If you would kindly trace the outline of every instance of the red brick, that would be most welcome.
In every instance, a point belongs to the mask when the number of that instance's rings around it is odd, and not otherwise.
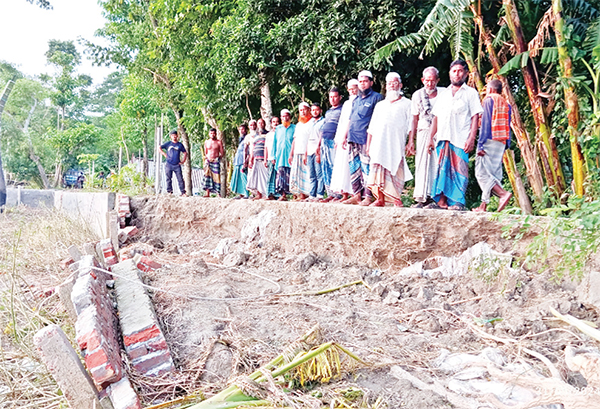
[[[139,358],[149,353],[148,349],[145,344],[141,343],[143,344],[137,344],[133,347],[132,348],[128,348],[127,352],[130,359],[133,360],[137,358]]]
[[[133,364],[134,368],[141,373],[145,373],[152,370],[152,369],[161,365],[168,362],[171,362],[171,357],[169,351],[164,351],[166,352],[142,360],[136,363],[134,360]]]
[[[104,348],[100,348],[92,353],[85,356],[85,362],[88,369],[95,368],[104,364],[108,364],[110,359],[106,352]]]
[[[60,263],[60,267],[63,269],[65,269],[74,263],[74,260],[71,258],[64,258]]]
[[[160,330],[155,324],[145,329],[136,333],[127,335],[124,336],[124,342],[125,346],[130,346],[133,344],[147,341],[161,334]]]
[[[148,257],[144,256],[142,256],[139,260],[137,264],[138,269],[139,269],[145,272],[149,272],[149,271],[158,269],[162,267],[162,265],[152,260]]]
[[[102,341],[102,335],[95,328],[93,330],[77,338],[77,342],[81,350],[88,349],[86,350],[92,351],[98,348]]]
[[[102,385],[108,382],[112,382],[116,381],[120,379],[122,374],[118,371],[116,371],[112,364],[108,363],[102,366],[89,369],[90,373],[91,373],[92,377],[97,385]]]
[[[165,339],[161,337],[155,341],[151,341],[147,343],[147,349],[151,352],[159,351],[160,350],[168,350],[168,346]]]

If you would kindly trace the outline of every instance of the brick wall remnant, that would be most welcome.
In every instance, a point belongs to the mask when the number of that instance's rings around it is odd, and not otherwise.
[[[118,381],[123,377],[123,364],[121,358],[117,323],[113,306],[106,287],[107,281],[111,279],[111,275],[93,268],[98,266],[93,256],[85,255],[79,263],[78,277],[73,287],[71,298],[78,318],[75,325],[76,333],[76,339],[85,361],[87,367],[91,374],[94,381],[98,387],[105,388],[111,383]]]
[[[119,218],[119,223],[121,228],[124,228],[126,225],[126,219],[131,217],[130,200],[129,196],[124,195],[120,194],[117,194],[117,210]]]
[[[108,269],[114,264],[118,263],[118,259],[112,242],[110,239],[102,239],[99,244],[102,252],[104,262]]]
[[[135,369],[146,376],[158,376],[174,370],[174,366],[169,349],[158,323],[151,301],[139,277],[139,271],[134,260],[141,255],[137,255],[134,259],[125,260],[113,266],[112,270],[115,275],[115,285],[119,316],[125,349]]]

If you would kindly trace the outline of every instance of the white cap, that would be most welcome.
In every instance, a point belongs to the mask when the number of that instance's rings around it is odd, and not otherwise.
[[[349,80],[347,84],[347,88],[349,88],[353,86],[357,86],[359,85],[359,81],[356,79],[353,79]]]
[[[283,116],[283,114],[287,114],[286,113],[290,115],[291,115],[291,112],[287,109],[283,109],[280,111],[280,115]]]
[[[401,84],[402,82],[401,78],[399,74],[395,72],[389,72],[386,76],[385,81],[388,82],[394,79],[398,79],[398,80]]]
[[[300,103],[298,107],[299,109],[303,107],[311,108],[309,107],[311,106],[307,103],[303,101],[303,102]]]
[[[371,72],[367,70],[363,70],[358,74],[358,78],[365,76],[366,77],[370,78],[372,81],[373,77],[373,76]]]

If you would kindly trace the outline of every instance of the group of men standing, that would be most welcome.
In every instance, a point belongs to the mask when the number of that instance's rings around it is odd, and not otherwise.
[[[324,115],[319,104],[300,103],[298,107],[298,123],[291,124],[292,113],[285,108],[271,120],[271,131],[267,132],[263,119],[239,126],[239,144],[233,163],[231,190],[240,197],[248,197],[248,190],[254,194],[254,199],[287,200],[290,194],[297,200],[326,202],[330,201],[373,206],[385,206],[386,202],[403,207],[401,196],[405,182],[414,178],[406,162],[406,156],[415,155],[415,172],[414,207],[465,210],[465,196],[468,180],[468,154],[474,149],[478,131],[481,127],[476,160],[476,176],[483,192],[481,206],[474,210],[485,211],[492,193],[499,197],[499,210],[505,207],[511,196],[502,186],[502,155],[510,143],[510,122],[511,108],[501,95],[502,85],[498,80],[490,81],[483,107],[476,90],[467,85],[468,67],[464,61],[456,60],[450,66],[450,87],[438,88],[439,72],[435,67],[425,68],[422,78],[424,87],[414,93],[412,101],[403,96],[401,76],[393,71],[386,76],[385,97],[373,90],[373,77],[370,71],[361,71],[356,79],[350,80],[347,85],[349,99],[342,104],[340,90],[334,87],[328,93],[330,107]],[[205,145],[205,187],[207,195],[219,188],[218,161],[223,155],[222,143],[216,139],[216,131],[211,129],[210,138]]]

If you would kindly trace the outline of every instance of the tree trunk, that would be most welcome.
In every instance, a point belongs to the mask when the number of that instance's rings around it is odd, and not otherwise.
[[[61,184],[62,180],[62,163],[60,157],[57,155],[55,166],[54,183],[54,187],[57,187]]]
[[[271,118],[273,115],[270,88],[265,71],[261,70],[258,75],[260,80],[260,92],[261,100],[260,113],[262,118],[265,122],[267,130],[271,131]]]
[[[146,184],[148,173],[148,153],[147,132],[147,127],[145,124],[144,126],[142,138],[143,150],[142,170],[143,176],[143,184],[145,188]]]
[[[565,182],[564,177],[560,163],[558,152],[554,139],[551,134],[549,125],[546,116],[543,102],[539,94],[540,87],[539,82],[535,73],[533,60],[530,57],[526,66],[521,70],[529,98],[533,116],[536,126],[536,143],[546,178],[547,185],[559,196],[565,190]],[[514,42],[516,49],[516,53],[522,53],[527,51],[527,47],[520,23],[518,12],[514,4],[513,0],[502,0],[505,7],[505,19]]]
[[[543,178],[528,134],[521,118],[519,110],[511,90],[510,85],[504,76],[497,76],[503,84],[503,93],[508,103],[512,106],[511,125],[517,140],[521,155],[527,171],[527,178],[535,196],[540,201],[543,195]],[[479,28],[483,40],[487,49],[489,59],[496,74],[501,68],[501,64],[494,48],[488,31],[483,25],[483,20],[474,7],[470,7],[475,16],[474,19]]]
[[[45,190],[50,188],[50,183],[48,179],[44,168],[39,157],[35,153],[31,137],[29,133],[29,127],[32,117],[37,106],[37,100],[34,99],[34,103],[29,113],[22,130],[25,136],[28,143],[29,153],[30,158],[36,165]]]
[[[178,130],[181,137],[181,142],[184,146],[187,152],[187,156],[186,160],[183,165],[183,176],[185,184],[186,193],[189,197],[193,195],[192,177],[191,158],[191,147],[189,137],[187,133],[186,129],[183,123],[183,117],[184,113],[183,110],[180,110],[173,107],[173,111],[175,115],[178,127]]]
[[[564,89],[564,96],[567,109],[568,125],[570,140],[573,171],[573,177],[574,191],[576,195],[581,197],[584,193],[585,165],[584,159],[578,139],[579,135],[578,127],[580,119],[578,97],[572,84],[570,81],[572,77],[572,61],[569,55],[564,34],[565,24],[562,15],[562,0],[553,0],[552,5],[554,16],[554,29],[557,42],[559,63],[560,70],[563,78],[567,80],[567,85]]]

